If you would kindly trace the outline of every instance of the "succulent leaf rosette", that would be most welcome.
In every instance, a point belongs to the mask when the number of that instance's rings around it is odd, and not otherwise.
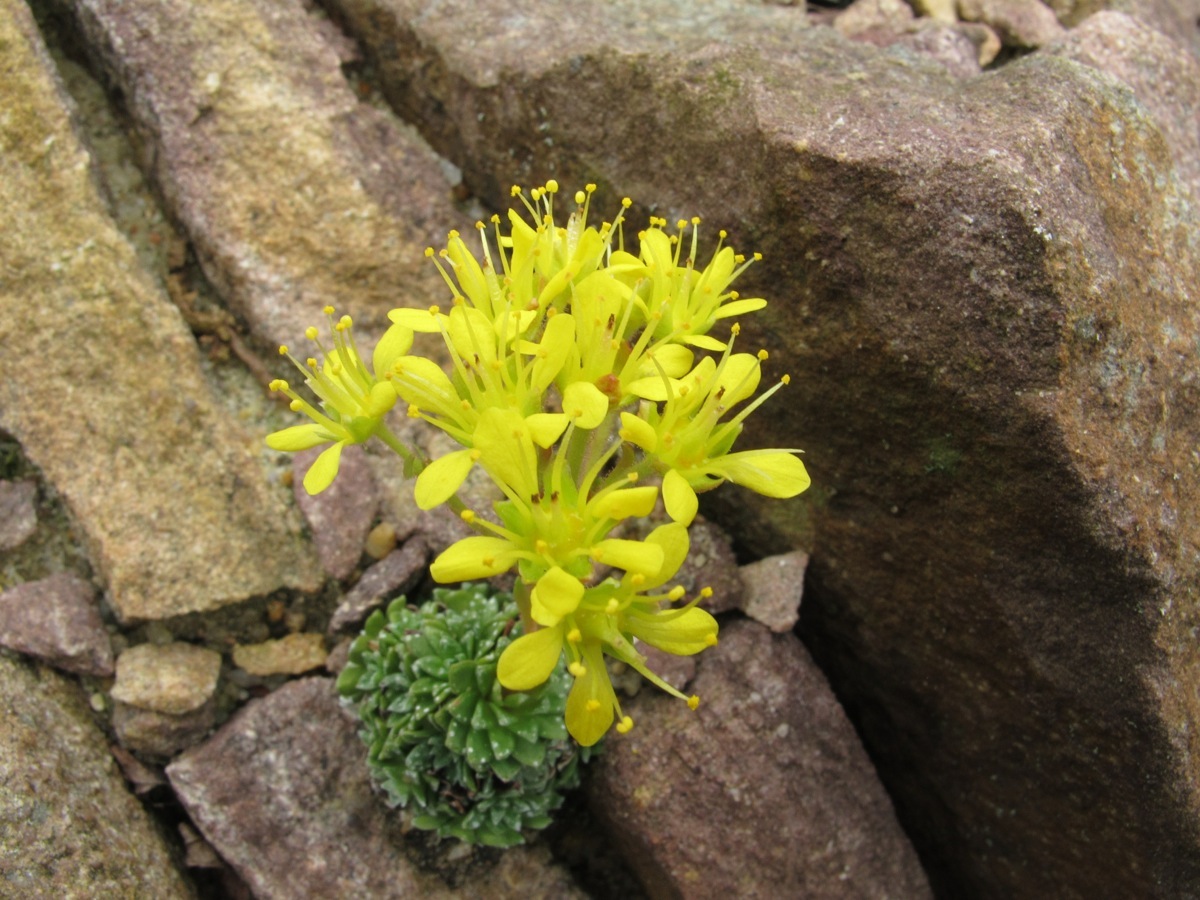
[[[478,226],[478,253],[455,231],[442,251],[427,250],[452,294],[447,308],[396,309],[368,367],[353,341],[348,317],[333,319],[334,342],[322,362],[294,360],[321,401],[318,409],[278,382],[312,422],[274,433],[267,442],[281,451],[329,445],[304,481],[310,493],[324,489],[334,478],[341,446],[377,436],[410,461],[416,502],[424,510],[448,502],[476,532],[440,553],[430,571],[441,584],[483,579],[516,569],[515,599],[525,631],[499,657],[496,677],[506,690],[529,691],[546,682],[564,657],[573,682],[565,705],[566,728],[580,745],[593,745],[614,725],[622,733],[633,725],[622,712],[604,658],[619,660],[695,708],[699,698],[686,697],[649,670],[638,643],[689,656],[717,643],[718,623],[697,605],[708,589],[689,597],[672,581],[689,552],[688,527],[698,511],[698,495],[729,481],[770,497],[791,498],[809,487],[809,477],[796,449],[734,449],[746,417],[789,381],[787,374],[760,392],[765,352],[737,352],[738,318],[764,308],[766,300],[742,297],[730,286],[752,262],[725,245],[724,231],[706,264],[699,263],[699,219],[680,220],[671,232],[665,219],[653,217],[637,237],[636,252],[625,245],[626,198],[612,222],[588,225],[593,185],[577,192],[565,225],[555,222],[556,182],[529,191],[512,189],[521,206]],[[383,420],[395,404],[404,403],[408,414],[448,433],[462,448],[428,462],[395,438]],[[456,495],[474,468],[483,469],[504,496],[491,510],[469,510]],[[453,363],[448,372],[412,350],[415,335],[444,342]],[[628,520],[649,516],[660,502],[669,520],[638,540],[623,536]]]

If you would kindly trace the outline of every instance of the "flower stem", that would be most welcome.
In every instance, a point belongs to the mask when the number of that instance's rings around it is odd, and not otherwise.
[[[519,574],[513,587],[513,597],[516,602],[521,621],[524,634],[532,634],[538,627],[531,617],[531,599],[532,589]]]

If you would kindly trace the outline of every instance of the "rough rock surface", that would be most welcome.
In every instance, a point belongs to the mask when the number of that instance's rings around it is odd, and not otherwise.
[[[1076,26],[1098,12],[1109,11],[1124,13],[1144,23],[1200,56],[1200,30],[1195,27],[1200,18],[1200,0],[1045,0],[1063,25]]]
[[[1040,0],[957,0],[959,16],[965,21],[986,24],[997,32],[1005,46],[1021,48],[1037,48],[1061,36],[1064,30],[1052,10]]]
[[[297,504],[309,524],[318,556],[326,573],[340,580],[349,577],[362,557],[366,540],[379,506],[379,499],[362,446],[348,446],[342,453],[337,477],[326,490],[316,495],[309,495],[303,485],[303,477],[324,447],[295,454],[293,488]]]
[[[340,68],[352,55],[317,16],[298,3],[225,0],[204,3],[65,0],[79,22],[90,50],[124,97],[144,145],[150,169],[173,216],[186,228],[207,277],[259,338],[268,343],[301,343],[304,327],[318,320],[321,307],[331,303],[370,327],[384,324],[384,313],[397,305],[427,305],[443,295],[444,285],[421,253],[453,227],[463,227],[450,202],[450,186],[436,158],[420,140],[398,127],[394,119],[357,100]]]
[[[216,704],[214,699],[193,710],[179,714],[165,713],[115,702],[112,713],[112,726],[121,745],[139,753],[167,759],[201,742],[216,723]]]
[[[0,785],[0,896],[29,898],[119,897],[190,898],[194,895],[172,863],[169,850],[142,805],[130,794],[77,686],[68,679],[47,669],[35,669],[0,655]]]
[[[37,487],[35,482],[26,479],[17,481],[0,480],[0,551],[6,551],[19,546],[35,532],[37,527],[37,511],[36,507]]]
[[[385,603],[402,595],[412,588],[423,575],[428,557],[428,550],[421,537],[414,537],[364,572],[358,583],[343,597],[330,621],[328,629],[330,635],[358,628],[372,611]]]
[[[248,673],[257,676],[284,675],[298,675],[324,666],[328,655],[325,648],[323,635],[314,633],[297,633],[257,644],[235,646],[232,655],[234,664]]]
[[[745,589],[745,599],[740,608],[749,616],[777,633],[789,632],[797,624],[803,594],[804,576],[809,560],[808,554],[801,551],[772,556],[741,567],[740,572]]]
[[[1197,218],[1165,137],[1130,91],[1094,69],[1048,54],[1025,55],[986,77],[963,81],[819,28],[789,30],[775,21],[765,42],[710,20],[704,41],[669,26],[670,13],[645,12],[665,32],[651,47],[621,14],[580,3],[578,25],[553,42],[562,8],[533,0],[472,4],[415,0],[339,0],[340,13],[377,62],[389,97],[492,205],[503,207],[510,183],[595,181],[614,205],[622,194],[653,203],[664,218],[698,214],[740,248],[764,252],[743,286],[774,301],[742,331],[791,369],[792,386],[749,424],[738,446],[803,446],[816,486],[796,502],[752,503],[735,487],[715,492],[712,503],[744,545],[765,552],[814,547],[801,628],[855,720],[937,887],[952,894],[992,897],[1200,892],[1200,713],[1195,585],[1198,561],[1196,338]]]
[[[270,493],[240,429],[219,411],[200,372],[194,341],[176,310],[138,265],[133,250],[110,220],[89,173],[90,160],[71,129],[66,100],[24,4],[9,0],[0,7],[0,92],[6,99],[0,129],[0,297],[0,427],[11,433],[61,496],[79,524],[116,612],[126,619],[151,618],[216,607],[284,586],[312,586],[313,571],[280,497]]]
[[[60,573],[35,582],[26,582],[0,594],[0,646],[33,656],[67,672],[104,677],[111,676],[114,670],[111,642],[97,607],[95,589],[83,579],[67,573]]]
[[[221,667],[221,655],[206,648],[182,642],[174,642],[166,644],[142,643],[124,651],[117,657],[115,682],[110,692],[114,699],[138,708],[174,715],[188,713],[200,708],[214,696]]]
[[[312,678],[291,682],[265,698],[250,702],[207,743],[184,754],[167,768],[168,777],[204,837],[237,871],[259,898],[362,897],[481,898],[578,897],[566,874],[548,863],[542,850],[524,848],[506,853],[497,869],[483,874],[452,891],[435,876],[416,869],[405,855],[398,816],[389,813],[383,799],[372,792],[365,762],[365,752],[352,721],[340,710],[331,679]]]
[[[589,779],[589,797],[653,897],[689,898],[774,897],[836,898],[863,897],[921,898],[931,896],[924,874],[859,741],[823,676],[795,636],[773,636],[760,625],[740,620],[724,627],[718,647],[698,657],[698,674],[691,687],[703,699],[697,712],[661,692],[645,689],[627,706],[636,723],[630,734],[610,738]]]

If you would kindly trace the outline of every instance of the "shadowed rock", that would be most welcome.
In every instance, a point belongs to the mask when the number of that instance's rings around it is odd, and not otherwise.
[[[176,310],[138,265],[133,249],[112,223],[89,174],[90,160],[71,129],[66,99],[24,4],[9,2],[0,7],[0,34],[5,48],[0,90],[6,99],[0,129],[0,297],[0,427],[14,435],[75,516],[116,611],[124,619],[155,618],[214,608],[286,586],[314,588],[314,570],[281,497],[270,491],[240,429],[219,410],[200,372],[195,343]]]
[[[793,383],[749,424],[738,446],[804,447],[816,486],[797,501],[759,503],[733,487],[713,495],[729,529],[757,554],[813,548],[801,629],[854,718],[939,889],[984,897],[1181,894],[1200,890],[1200,792],[1195,580],[1200,571],[1196,448],[1200,438],[1195,367],[1198,222],[1169,141],[1130,89],[1090,67],[1042,53],[1024,57],[985,77],[955,81],[940,69],[844,40],[830,29],[791,29],[772,19],[765,39],[710,19],[704,40],[660,15],[661,38],[651,49],[620,14],[578,5],[582,34],[558,28],[562,7],[538,2],[430,5],[419,0],[340,0],[339,12],[378,62],[390,97],[491,204],[503,205],[511,182],[596,182],[612,207],[626,193],[668,219],[700,213],[707,233],[727,227],[735,247],[764,252],[741,291],[773,300],[766,312],[743,322],[742,344],[763,345],[792,371]],[[1134,48],[1111,45],[1110,72]]]

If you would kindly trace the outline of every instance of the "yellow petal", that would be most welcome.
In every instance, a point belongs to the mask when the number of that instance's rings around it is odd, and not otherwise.
[[[722,305],[714,315],[717,319],[741,315],[765,308],[767,301],[761,298],[747,298],[728,302]]]
[[[798,495],[810,486],[810,478],[803,463],[792,451],[780,450],[754,450],[730,454],[706,466],[706,470],[769,497],[778,498],[788,498]]]
[[[445,550],[431,565],[430,571],[435,580],[442,583],[449,583],[490,577],[507,570],[516,560],[516,548],[507,540],[495,537],[473,536],[460,540]]]
[[[538,413],[527,417],[525,421],[532,439],[537,445],[543,448],[548,448],[554,444],[562,434],[570,420],[566,415],[559,413]]]
[[[388,381],[380,381],[372,385],[363,405],[363,411],[366,417],[378,419],[385,415],[395,404],[397,399],[397,393],[393,384]]]
[[[299,452],[337,439],[320,426],[311,423],[289,427],[273,433],[266,437],[266,443],[271,449],[288,452]]]
[[[556,626],[563,618],[576,610],[584,593],[584,588],[581,582],[558,566],[554,566],[547,571],[534,586],[531,597],[531,615],[538,624],[545,626]]]
[[[399,308],[390,311],[387,316],[391,322],[419,333],[439,333],[446,318],[444,314],[426,309]]]
[[[594,429],[603,422],[608,413],[609,407],[608,397],[590,382],[573,382],[567,386],[563,394],[563,412],[575,421],[577,427],[585,429]]]
[[[452,263],[455,277],[464,293],[486,316],[491,317],[493,313],[489,290],[483,271],[478,262],[468,249],[460,236],[454,235],[447,243],[447,255]]]
[[[594,544],[591,551],[592,558],[598,562],[651,578],[657,575],[662,566],[664,559],[663,549],[655,543],[643,541],[619,539],[605,539]]]
[[[619,433],[622,439],[649,452],[655,452],[658,440],[657,433],[653,426],[640,417],[628,412],[621,412],[621,428]]]
[[[638,375],[649,376],[658,372],[654,364],[655,360],[667,375],[674,378],[682,377],[691,369],[694,361],[694,354],[686,347],[679,344],[668,344],[655,350],[652,359],[646,359],[639,368]]]
[[[645,486],[607,491],[588,504],[587,513],[597,519],[610,519],[619,520],[634,516],[641,517],[648,516],[653,509],[657,499],[658,489],[653,486]]]
[[[404,326],[392,324],[387,330],[376,345],[373,354],[373,372],[377,378],[384,378],[394,362],[410,351],[413,343],[413,329]]]
[[[672,522],[655,528],[647,537],[646,543],[655,545],[662,551],[663,561],[658,573],[652,577],[648,577],[642,589],[648,590],[663,584],[675,575],[687,557],[690,544],[687,527],[679,522]]]
[[[576,678],[567,700],[565,718],[569,734],[582,746],[592,746],[605,735],[613,723],[616,706],[616,698],[604,663],[603,656],[598,646],[588,643],[581,647],[586,674]]]
[[[575,336],[575,324],[572,315],[559,313],[547,321],[541,341],[536,345],[534,362],[531,377],[531,386],[537,392],[543,392],[559,374],[574,344]]]
[[[497,359],[497,346],[496,333],[493,321],[481,310],[473,306],[454,306],[448,316],[447,329],[453,348],[461,358],[474,364],[477,356],[481,365],[488,366]]]
[[[747,353],[738,353],[729,356],[711,390],[714,394],[720,390],[724,390],[721,401],[724,406],[729,407],[752,395],[757,388],[761,375],[761,368],[759,360],[755,355]]]
[[[676,470],[672,468],[664,477],[662,486],[664,502],[668,514],[675,521],[685,526],[691,524],[698,510],[698,499],[694,490],[684,477]]]
[[[528,498],[538,494],[537,461],[530,429],[523,417],[515,410],[492,407],[483,411],[476,426],[472,442],[481,452],[481,461],[492,477],[501,481],[520,497]]]
[[[338,472],[341,452],[346,441],[339,441],[329,447],[320,454],[307,471],[303,480],[303,486],[310,495],[315,495],[321,493],[332,483]]]
[[[666,652],[677,655],[693,655],[715,644],[718,631],[717,621],[707,612],[697,606],[682,612],[667,610],[648,615],[631,615],[626,617],[624,624],[627,631],[642,641]]]
[[[561,656],[563,637],[562,629],[557,627],[540,629],[517,639],[506,648],[498,661],[497,676],[501,684],[507,689],[521,691],[530,690],[545,682],[553,672]]]
[[[476,451],[472,449],[465,449],[449,453],[433,461],[418,476],[414,489],[414,496],[419,509],[428,510],[438,506],[454,495],[465,480],[474,463]]]
[[[704,349],[718,352],[723,351],[726,347],[725,343],[707,335],[700,334],[696,335],[684,336],[679,339],[684,343]]]

